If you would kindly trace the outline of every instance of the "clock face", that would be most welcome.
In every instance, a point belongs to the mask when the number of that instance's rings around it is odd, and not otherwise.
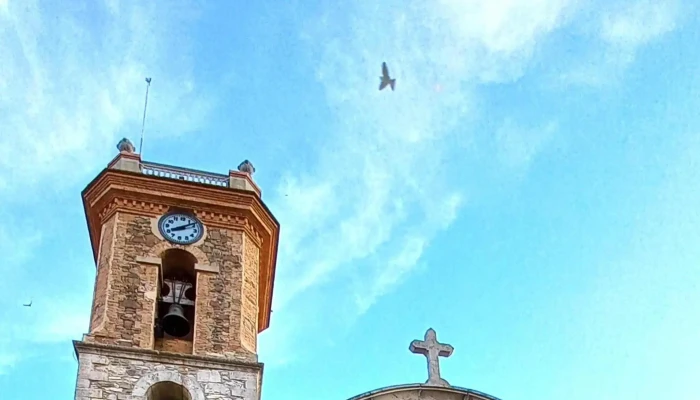
[[[190,244],[196,242],[202,237],[203,231],[202,223],[194,216],[184,213],[171,213],[161,217],[158,224],[160,232],[166,239],[174,243],[181,244]]]

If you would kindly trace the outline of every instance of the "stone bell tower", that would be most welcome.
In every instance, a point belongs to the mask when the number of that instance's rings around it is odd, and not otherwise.
[[[79,362],[75,399],[136,400],[194,400],[217,399],[255,400],[260,399],[263,365],[257,360],[257,334],[269,326],[279,231],[279,224],[262,201],[260,191],[252,179],[255,168],[246,160],[227,176],[142,161],[130,141],[123,139],[117,146],[120,153],[83,191],[82,196],[97,271],[89,330],[74,346]]]

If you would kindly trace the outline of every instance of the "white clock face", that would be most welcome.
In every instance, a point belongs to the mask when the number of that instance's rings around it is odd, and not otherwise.
[[[202,237],[203,231],[202,223],[194,216],[183,213],[173,213],[162,216],[159,222],[159,229],[164,238],[174,243],[181,244],[190,244],[196,242]]]

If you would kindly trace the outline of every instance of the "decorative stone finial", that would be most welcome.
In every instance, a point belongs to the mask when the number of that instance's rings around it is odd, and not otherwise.
[[[435,331],[430,327],[426,332],[423,340],[416,340],[412,341],[409,348],[412,353],[425,355],[428,363],[428,379],[425,384],[435,386],[450,387],[451,385],[445,380],[440,377],[439,357],[449,357],[453,351],[452,345],[439,343],[437,340]]]
[[[118,143],[116,147],[120,152],[133,153],[135,152],[135,148],[131,141],[126,138],[122,138]]]
[[[237,167],[240,172],[243,172],[248,174],[252,176],[254,174],[255,170],[254,166],[250,162],[250,161],[246,159]]]

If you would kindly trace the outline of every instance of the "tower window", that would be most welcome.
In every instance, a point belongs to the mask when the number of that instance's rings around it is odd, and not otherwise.
[[[196,258],[187,251],[179,249],[170,249],[163,252],[161,266],[160,293],[158,301],[156,328],[156,349],[161,350],[191,353],[191,343],[193,336],[193,328],[195,313],[196,281],[195,267]],[[181,344],[182,340],[190,344]]]

